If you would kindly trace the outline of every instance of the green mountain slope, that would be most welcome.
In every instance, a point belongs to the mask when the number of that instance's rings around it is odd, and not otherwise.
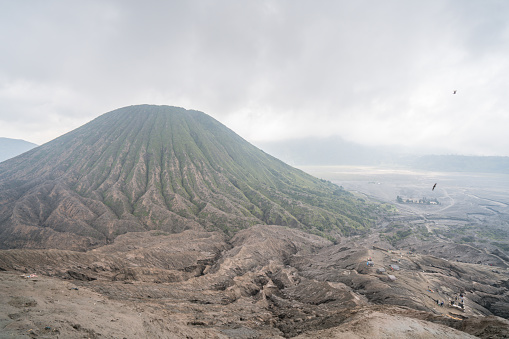
[[[285,225],[313,232],[355,233],[365,230],[371,223],[372,207],[359,202],[349,193],[330,183],[320,180],[289,166],[251,145],[219,122],[203,113],[175,107],[142,105],[122,108],[103,115],[83,126],[33,150],[0,164],[0,247],[50,247],[74,249],[83,249],[108,243],[120,234],[132,231],[159,230],[172,233],[188,229],[222,230],[229,234],[256,224]]]

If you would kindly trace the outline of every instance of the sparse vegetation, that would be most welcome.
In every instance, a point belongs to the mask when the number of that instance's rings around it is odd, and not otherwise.
[[[6,169],[0,167],[0,179],[3,187],[10,187],[14,181],[22,181],[18,186],[49,182],[59,190],[54,202],[42,205],[43,213],[65,220],[67,215],[53,213],[65,200],[57,198],[77,194],[74,209],[83,210],[88,217],[82,221],[88,229],[87,234],[100,239],[115,234],[103,226],[106,220],[127,221],[122,231],[162,229],[166,232],[179,232],[189,226],[199,224],[209,230],[221,230],[229,235],[255,224],[270,224],[285,225],[309,231],[315,230],[325,237],[330,233],[348,235],[361,234],[369,230],[380,215],[387,212],[379,206],[349,192],[327,180],[316,178],[289,166],[254,147],[217,121],[202,113],[174,107],[141,105],[123,108],[106,114],[32,152],[21,168]],[[12,200],[21,195],[14,189],[4,193]],[[41,226],[37,218],[21,222]],[[60,220],[44,226],[55,229]],[[28,194],[35,197],[38,193],[36,189]],[[11,216],[6,214],[0,217],[3,221]]]
[[[390,234],[389,234],[393,229],[389,231],[386,230],[386,233],[381,235],[381,237],[390,243],[392,244],[390,245],[396,246],[398,242],[408,237],[413,234],[413,230],[409,228],[404,228]]]
[[[503,250],[504,251],[505,251],[509,252],[509,245],[508,243],[492,242],[492,246],[493,245]]]

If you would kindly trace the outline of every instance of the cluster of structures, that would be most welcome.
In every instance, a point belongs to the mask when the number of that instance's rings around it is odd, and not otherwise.
[[[400,267],[398,265],[394,264],[390,264],[389,266],[388,264],[388,268],[391,272],[394,271],[399,271],[400,269]],[[386,274],[387,272],[386,268],[380,267],[376,269],[376,273],[379,274]],[[371,257],[369,257],[366,262],[367,267],[374,267],[374,262]],[[388,274],[387,277],[389,281],[395,281],[396,279],[396,277],[394,275]]]
[[[408,198],[404,198],[400,196],[397,196],[396,201],[401,204],[405,203],[408,204],[415,204],[434,205],[440,205],[440,202],[435,198],[429,199],[425,197],[421,198],[422,199]]]

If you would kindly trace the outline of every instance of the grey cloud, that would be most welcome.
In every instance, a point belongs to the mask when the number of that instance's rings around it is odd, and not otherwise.
[[[7,52],[0,54],[0,134],[41,143],[57,136],[67,125],[70,130],[106,111],[131,104],[148,103],[176,105],[201,110],[215,117],[249,140],[339,135],[349,140],[369,144],[412,144],[416,146],[449,147],[452,153],[508,154],[509,141],[498,134],[498,143],[493,142],[506,118],[509,36],[508,5],[500,1],[430,1],[424,2],[394,1],[231,1],[86,1],[12,2],[0,15],[2,28],[0,38]],[[19,127],[21,118],[30,120],[29,132]]]

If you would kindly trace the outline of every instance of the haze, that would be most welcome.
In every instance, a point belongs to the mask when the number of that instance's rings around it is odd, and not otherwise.
[[[108,111],[124,106],[144,103],[173,105],[203,111],[222,122],[252,143],[292,139],[340,137],[348,141],[370,146],[404,146],[411,150],[471,155],[509,155],[509,139],[505,128],[509,125],[508,103],[509,51],[509,3],[505,1],[399,1],[199,1],[171,2],[149,1],[44,1],[2,2],[0,13],[0,137],[20,138],[40,145]]]

